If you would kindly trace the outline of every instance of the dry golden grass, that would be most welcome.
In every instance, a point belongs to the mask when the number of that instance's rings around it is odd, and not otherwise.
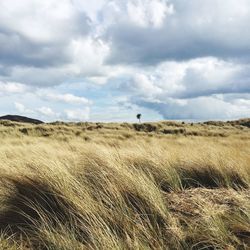
[[[59,123],[39,125],[28,125],[2,121],[0,125],[0,203],[0,249],[49,249],[53,250],[108,249],[250,249],[250,128],[237,123],[187,124],[168,122],[145,124],[115,124],[87,123],[71,124]]]

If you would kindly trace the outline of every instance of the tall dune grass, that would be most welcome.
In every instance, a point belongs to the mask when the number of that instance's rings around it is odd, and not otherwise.
[[[129,124],[54,124],[34,126],[7,123],[0,126],[0,203],[0,249],[68,249],[231,249],[250,249],[250,134],[248,128],[206,126],[205,133],[202,125],[185,125],[185,133],[163,133],[164,129],[170,130],[179,127],[172,124],[154,124],[158,128],[151,131],[139,131]],[[195,134],[187,133],[192,130]]]

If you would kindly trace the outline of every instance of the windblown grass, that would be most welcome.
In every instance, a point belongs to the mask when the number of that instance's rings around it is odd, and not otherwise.
[[[249,128],[239,125],[217,124],[186,124],[165,122],[146,125],[118,124],[60,124],[29,125],[6,122],[0,126],[0,203],[0,249],[61,249],[65,250],[78,249],[227,249],[250,249],[250,135]],[[181,128],[183,132],[164,133],[164,130],[173,131]]]

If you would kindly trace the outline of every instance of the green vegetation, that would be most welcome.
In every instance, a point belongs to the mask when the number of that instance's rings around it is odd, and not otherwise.
[[[170,122],[132,124],[124,123],[56,123],[33,125],[4,121],[0,121],[0,203],[0,249],[49,249],[53,250],[92,249],[241,249],[250,249],[250,138],[249,119],[232,122],[212,122],[197,124]]]

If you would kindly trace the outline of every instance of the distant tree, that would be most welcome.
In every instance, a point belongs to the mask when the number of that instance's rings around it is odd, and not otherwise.
[[[140,124],[141,122],[141,117],[142,115],[141,114],[137,114],[137,116],[136,116],[139,121]]]

